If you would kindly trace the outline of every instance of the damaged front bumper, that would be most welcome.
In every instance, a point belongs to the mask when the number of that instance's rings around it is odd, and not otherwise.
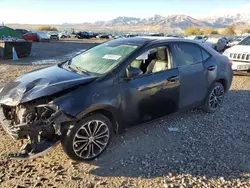
[[[62,124],[66,124],[67,122],[71,122],[76,120],[74,118],[67,115],[63,111],[59,110],[53,113],[50,118],[45,121],[35,121],[31,123],[27,123],[15,124],[11,123],[11,120],[8,120],[6,117],[3,106],[0,105],[0,123],[5,131],[14,139],[17,140],[24,139],[28,139],[29,143],[24,144],[20,149],[19,153],[15,154],[10,154],[9,157],[16,159],[29,159],[38,157],[44,154],[55,146],[60,141],[60,137],[62,130]]]
[[[4,111],[3,113],[3,108],[4,107],[0,106],[0,122],[4,130],[14,139],[18,139],[22,137],[21,135],[22,131],[21,132],[20,127],[22,127],[22,124],[17,127],[18,126],[12,125],[11,126],[11,122],[5,118]],[[26,125],[25,123],[24,125]]]

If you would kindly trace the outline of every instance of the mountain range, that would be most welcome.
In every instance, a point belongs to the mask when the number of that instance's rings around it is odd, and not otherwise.
[[[175,15],[164,16],[158,15],[154,15],[153,17],[147,18],[125,17],[118,17],[114,19],[107,21],[97,21],[93,23],[70,24],[65,23],[63,26],[69,26],[78,25],[91,27],[153,27],[157,27],[162,29],[166,29],[170,28],[174,29],[181,30],[185,29],[189,27],[193,27],[206,28],[206,27],[213,28],[224,28],[230,25],[241,26],[250,26],[250,14],[234,14],[230,15],[206,17],[194,18],[187,15],[177,14]]]

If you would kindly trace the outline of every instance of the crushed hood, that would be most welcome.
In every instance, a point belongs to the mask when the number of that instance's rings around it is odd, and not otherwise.
[[[69,71],[59,67],[59,65],[55,65],[50,67],[44,68],[27,73],[13,81],[7,84],[0,92],[0,104],[4,104],[10,106],[15,106],[21,103],[27,102],[41,97],[48,96],[52,95],[61,91],[75,87],[79,85],[85,84],[89,83],[97,78],[97,77],[84,74],[78,74],[74,72]]]

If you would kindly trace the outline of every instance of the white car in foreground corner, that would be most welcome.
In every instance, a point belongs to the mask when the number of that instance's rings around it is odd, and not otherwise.
[[[232,68],[233,70],[242,71],[249,71],[250,69],[250,36],[248,36],[242,40],[239,44],[232,47],[226,50],[223,54],[224,55],[228,57],[232,62]]]

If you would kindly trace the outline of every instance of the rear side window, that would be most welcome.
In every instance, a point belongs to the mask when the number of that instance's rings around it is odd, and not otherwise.
[[[186,43],[175,43],[177,44],[173,44],[173,48],[175,52],[176,60],[177,67],[178,66],[182,66],[194,64],[199,63],[203,61],[202,54],[200,47],[194,44]]]
[[[211,55],[207,52],[201,48],[201,50],[203,61],[205,61],[211,57]]]

